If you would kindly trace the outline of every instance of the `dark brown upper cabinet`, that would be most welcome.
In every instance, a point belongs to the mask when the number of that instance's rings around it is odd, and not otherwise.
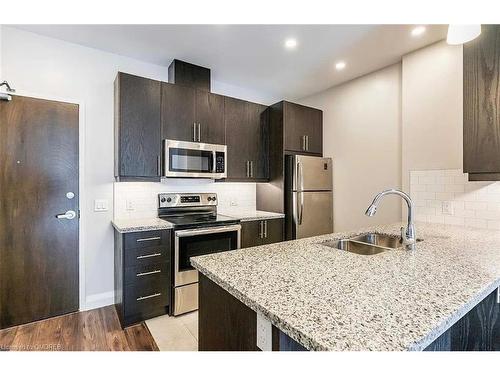
[[[284,146],[285,150],[294,152],[318,154],[322,154],[322,111],[317,109],[284,101],[283,106],[284,138]]]
[[[162,103],[161,118],[162,138],[183,141],[208,143],[225,144],[224,123],[224,97],[220,95],[210,93],[206,91],[195,89],[190,87],[167,83],[162,83]]]
[[[131,179],[158,180],[160,176],[161,152],[160,129],[161,97],[161,82],[120,72],[119,72],[114,82],[115,98],[114,110],[115,134],[115,177],[122,180]]]
[[[268,137],[267,106],[229,97],[224,97],[224,114],[226,141],[228,149],[228,161],[227,168],[228,176],[227,180],[240,181],[267,181],[268,177],[269,162],[268,157]]]
[[[500,180],[500,34],[500,25],[482,25],[482,32],[479,37],[463,45],[463,162],[464,172],[469,173],[469,180],[480,180],[491,181]]]
[[[175,84],[190,87],[210,92],[211,86],[211,73],[210,69],[203,67],[179,60],[174,59],[168,69],[168,82]]]

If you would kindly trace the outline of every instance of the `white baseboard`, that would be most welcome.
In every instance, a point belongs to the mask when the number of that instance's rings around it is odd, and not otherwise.
[[[114,304],[114,291],[110,291],[103,293],[95,294],[87,296],[85,302],[85,306],[81,306],[80,310],[85,311],[110,305]]]

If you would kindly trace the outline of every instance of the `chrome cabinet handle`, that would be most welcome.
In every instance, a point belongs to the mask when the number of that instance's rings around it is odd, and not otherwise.
[[[196,123],[193,123],[193,141],[196,142],[196,136],[197,134],[196,129],[196,125],[197,127]]]
[[[305,136],[306,142],[306,151],[309,151],[309,136],[307,135]]]
[[[259,238],[261,238],[262,240],[263,236],[263,230],[264,232],[263,225],[263,221],[260,221],[259,224]]]
[[[198,142],[201,142],[201,123],[198,123]]]
[[[159,155],[155,158],[157,158],[157,175],[160,175],[161,173],[161,166],[160,157]]]
[[[248,160],[245,162],[246,166],[246,176],[247,178],[250,177],[249,170],[249,162]]]
[[[265,220],[263,221],[264,225],[264,238],[267,238],[267,220]]]
[[[138,297],[136,300],[139,301],[148,299],[157,297],[161,296],[161,293],[157,293],[153,294],[145,296]]]
[[[69,210],[64,213],[65,214],[60,214],[56,215],[56,218],[61,219],[66,219],[71,220],[75,218],[76,218],[76,212],[72,210]]]
[[[145,238],[137,239],[136,242],[141,242],[150,241],[159,240],[162,238],[158,236],[156,237]]]
[[[302,150],[305,151],[306,151],[306,137],[304,134],[302,137]]]
[[[249,177],[252,178],[253,176],[253,161],[249,161],[248,164],[249,162]]]
[[[161,273],[161,270],[154,270],[154,271],[138,273],[137,272],[136,277],[140,277],[149,275]]]
[[[143,259],[153,257],[161,256],[163,254],[159,253],[152,253],[154,254],[141,255],[136,257],[136,259]]]

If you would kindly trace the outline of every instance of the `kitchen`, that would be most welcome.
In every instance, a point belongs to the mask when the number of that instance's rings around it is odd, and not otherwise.
[[[497,148],[499,60],[498,25],[470,25],[476,35],[453,42],[453,24],[397,25],[57,25],[1,24],[0,33],[1,120],[2,186],[0,253],[0,349],[5,350],[65,350],[256,351],[323,350],[330,351],[499,350],[500,226]],[[256,55],[247,56],[240,41],[259,40],[248,48]],[[208,43],[214,50],[205,54],[200,43]],[[265,65],[255,51],[267,55]]]

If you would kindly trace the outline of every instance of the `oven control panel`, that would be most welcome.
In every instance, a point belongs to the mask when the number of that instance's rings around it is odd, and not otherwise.
[[[159,201],[159,208],[174,207],[182,207],[205,206],[217,206],[217,193],[161,193],[158,195]]]

